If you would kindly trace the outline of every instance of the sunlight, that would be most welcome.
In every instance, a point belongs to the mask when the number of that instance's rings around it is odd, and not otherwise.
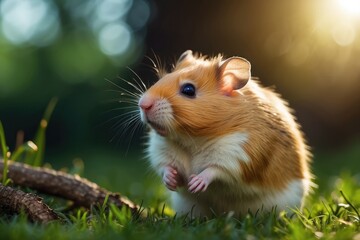
[[[346,12],[350,14],[354,14],[355,15],[360,16],[360,1],[358,0],[337,0],[338,5]]]
[[[338,46],[350,48],[356,47],[359,43],[360,25],[360,0],[332,0],[330,5],[328,0],[324,0],[318,5],[318,9],[314,23],[314,27],[319,35],[318,35],[321,40],[323,45],[329,38]]]
[[[336,22],[334,22],[332,28],[331,32],[333,40],[340,46],[347,46],[352,44],[355,42],[357,33],[359,29],[358,24],[357,18],[360,17],[360,0],[336,0],[334,7],[334,13],[337,9],[340,11]]]

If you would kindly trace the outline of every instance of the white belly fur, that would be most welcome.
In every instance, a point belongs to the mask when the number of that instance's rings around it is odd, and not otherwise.
[[[307,179],[295,179],[288,183],[286,187],[277,190],[264,187],[254,186],[244,183],[239,177],[235,182],[233,176],[224,173],[219,181],[212,182],[209,187],[205,192],[194,194],[189,193],[186,186],[181,188],[176,192],[171,192],[172,206],[177,213],[181,214],[185,214],[189,212],[193,209],[193,214],[210,216],[214,211],[217,215],[226,212],[233,211],[238,214],[246,214],[249,210],[255,213],[258,209],[271,210],[274,206],[278,210],[289,210],[289,208],[301,208],[304,196],[307,194],[310,187],[311,181]],[[148,156],[153,169],[161,176],[166,165],[174,166],[183,176],[187,180],[191,174],[197,174],[203,170],[202,166],[215,163],[220,166],[225,168],[237,176],[241,176],[241,170],[237,161],[249,162],[250,160],[241,146],[247,141],[247,134],[243,133],[236,133],[223,137],[220,141],[204,144],[194,139],[189,141],[189,145],[194,146],[194,149],[188,148],[184,150],[175,144],[159,136],[154,132],[150,132],[150,138],[148,150]]]
[[[192,212],[193,216],[210,216],[214,213],[218,215],[223,213],[232,211],[236,214],[241,215],[245,214],[249,211],[255,213],[259,210],[270,211],[275,207],[278,212],[283,210],[288,211],[296,208],[300,208],[307,188],[308,181],[304,180],[292,180],[284,190],[277,191],[266,189],[253,188],[243,189],[239,186],[239,189],[233,189],[233,193],[232,196],[225,196],[221,190],[212,188],[209,188],[207,192],[194,195],[187,192],[187,189],[181,189],[177,192],[171,192],[171,196],[172,206],[177,213],[181,215]]]

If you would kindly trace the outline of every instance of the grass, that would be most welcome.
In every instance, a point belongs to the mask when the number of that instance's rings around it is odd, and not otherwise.
[[[52,98],[49,103],[40,122],[40,124],[33,142],[29,141],[17,147],[17,149],[11,154],[6,143],[5,133],[2,122],[0,120],[0,146],[3,157],[4,167],[2,175],[2,179],[1,183],[6,186],[12,181],[7,178],[8,166],[8,159],[10,158],[14,161],[18,160],[22,158],[24,162],[34,166],[38,166],[42,165],[45,150],[46,132],[47,126],[53,111],[55,107],[57,102],[57,98]]]
[[[0,144],[3,156],[4,166],[2,176],[3,174],[2,184],[6,186],[9,182],[7,178],[8,166],[8,149],[6,144],[5,135],[5,134],[2,123],[0,120]]]
[[[355,142],[346,149],[342,149],[337,152],[328,152],[315,154],[314,171],[318,177],[316,181],[319,187],[307,200],[305,207],[302,212],[294,209],[291,217],[283,213],[278,214],[274,212],[267,213],[261,211],[238,218],[230,214],[216,217],[212,219],[188,218],[174,215],[169,207],[165,206],[166,198],[165,189],[157,178],[147,170],[147,164],[142,160],[139,154],[130,154],[121,157],[118,152],[111,151],[107,149],[84,149],[81,153],[84,160],[76,159],[73,163],[60,160],[73,158],[69,155],[55,154],[51,163],[56,168],[66,167],[68,172],[81,174],[102,186],[114,191],[119,191],[147,207],[151,207],[151,214],[144,219],[133,218],[126,209],[120,209],[114,206],[107,207],[103,205],[95,207],[90,210],[80,209],[66,210],[65,202],[50,196],[44,196],[44,201],[62,215],[65,221],[44,225],[29,223],[24,214],[13,216],[0,216],[0,239],[173,239],[360,239],[360,217],[359,213],[360,201],[360,174],[355,174],[359,170],[360,148],[360,142]],[[32,155],[31,159],[36,159],[32,154],[38,151],[32,144],[28,142],[14,152],[11,156],[26,162],[25,156]],[[0,123],[1,148],[7,152],[4,132]],[[43,141],[38,148],[43,151],[45,145]],[[345,169],[353,169],[353,174]],[[344,169],[338,168],[340,162]],[[39,163],[33,160],[33,166]]]
[[[351,239],[355,236],[359,237],[359,215],[357,211],[358,204],[352,199],[360,199],[359,182],[359,176],[344,174],[333,187],[333,191],[328,192],[325,196],[314,196],[309,199],[307,206],[302,213],[295,211],[294,216],[289,217],[284,214],[278,215],[273,212],[269,213],[260,212],[255,215],[249,214],[239,219],[230,215],[218,216],[213,219],[192,219],[170,216],[164,213],[163,208],[159,208],[145,219],[133,219],[125,209],[119,209],[113,206],[107,209],[103,206],[86,211],[82,209],[78,209],[64,215],[66,219],[66,223],[56,223],[46,226],[28,223],[24,215],[0,220],[0,236],[4,239],[113,239],[223,239],[261,239],[265,238],[284,239]],[[344,198],[337,187],[345,183],[348,191],[348,197]]]
[[[7,218],[3,217],[0,221],[0,238],[5,239],[47,239],[51,238],[56,239],[149,239],[157,238],[164,239],[256,239],[260,238],[291,239],[352,239],[360,231],[358,210],[360,205],[360,175],[344,172],[339,176],[329,178],[326,186],[321,186],[308,200],[302,213],[296,211],[292,217],[284,215],[278,216],[274,213],[264,213],[260,212],[255,215],[249,214],[241,218],[236,218],[230,215],[220,216],[213,219],[194,219],[190,220],[183,217],[174,217],[166,206],[163,210],[165,197],[164,189],[158,181],[153,181],[152,175],[145,172],[135,177],[134,174],[142,163],[133,159],[132,167],[124,160],[120,160],[117,164],[119,172],[130,171],[129,175],[123,176],[124,179],[129,178],[128,182],[117,182],[110,184],[112,176],[111,170],[115,163],[110,160],[101,164],[100,172],[109,172],[110,175],[104,174],[96,177],[95,173],[87,172],[87,166],[97,168],[96,163],[89,161],[85,166],[85,175],[96,182],[103,182],[111,188],[130,188],[127,192],[128,196],[140,202],[141,196],[145,206],[152,207],[152,215],[144,219],[133,219],[125,209],[119,209],[113,206],[107,209],[102,206],[90,210],[78,209],[68,212],[62,212],[66,223],[56,223],[45,226],[29,223],[23,215]],[[56,199],[45,195],[45,201],[59,212],[64,209]],[[131,181],[137,182],[139,190],[132,190]],[[73,172],[76,165],[68,167],[68,171]],[[321,155],[315,159],[321,161]]]

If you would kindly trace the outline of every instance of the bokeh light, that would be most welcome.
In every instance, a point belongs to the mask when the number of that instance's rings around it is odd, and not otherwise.
[[[125,15],[126,15],[132,5],[133,0],[104,0],[106,1],[102,1],[98,2],[98,6],[96,6],[95,10],[96,12],[97,19],[103,22],[112,22],[118,20],[124,16]]]
[[[57,79],[64,84],[73,84],[84,83],[101,84],[106,73],[112,74],[115,67],[128,66],[136,62],[143,52],[146,25],[151,15],[150,0],[65,0],[61,1],[49,0],[2,0],[0,4],[0,95],[7,96],[17,91],[26,89],[31,84],[38,84],[42,81],[50,81]],[[49,80],[45,80],[46,71],[40,69],[42,60],[48,63],[47,67],[56,73],[56,77],[49,77]],[[17,65],[28,59],[32,59],[31,62],[22,67],[22,71],[17,71]],[[36,75],[42,75],[37,79],[32,78]]]
[[[353,43],[356,37],[356,31],[354,27],[351,23],[344,21],[346,22],[342,22],[340,21],[333,26],[332,31],[332,36],[334,40],[337,44],[341,46],[345,46],[349,45]]]
[[[97,35],[98,43],[102,52],[108,56],[115,57],[127,53],[125,52],[129,49],[130,43],[133,37],[131,31],[131,30],[124,20],[128,13],[133,3],[133,0],[106,0],[102,1],[97,1],[97,3],[94,7],[94,13],[90,19],[91,25],[94,32]]]
[[[100,46],[102,51],[106,54],[111,56],[123,54],[128,48],[132,39],[132,35],[128,26],[123,23],[112,23],[104,26],[99,33],[99,38],[98,36]]]
[[[147,1],[143,0],[107,0],[79,1],[65,0],[63,5],[80,27],[91,31],[98,43],[98,47],[103,53],[111,58],[120,59],[129,52],[132,46],[129,44],[135,40],[137,44],[141,45],[143,40],[142,30],[145,26],[149,19],[151,10]],[[23,44],[27,44],[39,46],[45,46],[50,44],[59,37],[61,30],[58,6],[51,0],[34,0],[30,1],[16,0],[5,0],[0,3],[1,19],[1,29],[6,39],[13,44],[19,45]]]
[[[80,2],[68,0],[66,5],[73,18],[81,24],[84,23],[88,27],[89,27],[97,40],[100,50],[106,55],[112,59],[116,60],[120,59],[132,49],[132,44],[136,42],[137,44],[141,45],[143,36],[142,36],[141,31],[145,26],[149,19],[150,15],[150,8],[148,2],[143,0],[102,0],[84,1]],[[114,61],[115,64],[118,61]]]
[[[34,45],[48,45],[59,35],[60,27],[57,10],[52,1],[38,0],[27,1],[17,0],[5,0],[1,2],[1,6],[2,30],[6,39],[15,44],[21,44],[26,43]]]
[[[130,24],[135,31],[140,29],[144,27],[148,21],[150,17],[151,11],[150,7],[148,2],[144,0],[139,0],[135,2],[134,2],[131,10],[131,14],[129,14],[128,19],[129,24]]]

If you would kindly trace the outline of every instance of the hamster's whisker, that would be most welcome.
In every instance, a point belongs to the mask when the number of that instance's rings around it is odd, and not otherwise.
[[[131,110],[133,111],[126,112],[115,116],[105,121],[104,124],[105,124],[112,121],[117,119],[122,120],[126,120],[121,122],[123,123],[126,122],[129,118],[128,116],[138,115],[138,114],[137,110]],[[106,112],[108,112],[112,111],[110,110],[108,111]],[[119,123],[114,124],[116,125]]]
[[[159,72],[158,67],[152,58],[148,56],[145,56],[147,59],[151,61],[152,65],[153,66],[149,66],[155,71],[155,74],[159,76]]]
[[[148,59],[153,63],[154,69],[156,73],[159,78],[159,79],[164,76],[167,72],[165,66],[162,64],[160,59],[152,49],[152,52],[154,56],[154,60],[147,56]]]
[[[119,100],[118,98],[118,102],[121,103],[126,103],[130,104],[134,107],[137,107],[138,105],[138,100],[136,99],[127,99],[123,98],[125,99],[121,99]]]
[[[122,91],[123,88],[114,82],[108,79],[104,79],[111,84],[119,89],[121,89]]]
[[[117,98],[109,99],[106,101],[103,102],[108,103],[115,103],[113,102],[120,103],[125,103],[129,104],[134,107],[138,107],[138,98],[134,98],[133,96],[128,96],[124,94],[120,96],[123,98]]]
[[[142,125],[137,122],[133,122],[132,125],[134,125],[133,127],[129,128],[127,128],[125,132],[123,129],[124,126],[122,124],[118,126],[114,129],[116,131],[114,135],[110,140],[110,142],[114,141],[115,138],[117,138],[121,139],[125,134],[125,133],[129,133],[129,135],[126,135],[126,139],[127,138],[129,143],[128,146],[128,148],[133,138],[134,134],[137,130],[141,129]]]
[[[103,114],[104,114],[117,111],[131,109],[129,110],[133,109],[133,111],[137,110],[137,107],[133,106],[123,106],[125,107],[121,107],[113,108],[103,112]],[[130,112],[126,112],[122,114],[129,113],[130,113]]]
[[[109,125],[110,131],[112,136],[110,136],[109,142],[117,141],[119,143],[122,139],[126,139],[127,151],[129,149],[131,142],[135,135],[137,131],[141,130],[143,126],[140,117],[138,102],[142,95],[147,89],[146,85],[144,83],[141,79],[139,75],[135,73],[132,69],[128,68],[135,76],[131,81],[121,78],[119,82],[115,82],[107,79],[105,80],[111,84],[113,89],[107,90],[107,92],[112,92],[118,95],[118,97],[115,96],[112,102],[117,102],[121,105],[116,106],[105,113],[109,114],[110,118],[102,124],[105,125]]]
[[[119,98],[117,99],[119,100],[125,100],[132,101],[132,102],[137,104],[139,99],[140,99],[141,96],[130,95],[126,93],[121,93]],[[122,101],[118,101],[120,102]]]
[[[135,105],[130,105],[122,107],[114,108],[118,110],[127,109],[133,109],[138,110],[138,105],[137,104]]]
[[[128,117],[125,121],[119,121],[111,128],[115,130],[120,129],[124,127],[127,131],[128,129],[128,127],[132,125],[132,124],[138,120],[139,120],[137,116],[136,115],[132,115],[129,119]],[[120,120],[123,119],[122,117]]]
[[[127,96],[132,98],[136,97],[140,97],[141,95],[142,94],[134,93],[126,89],[117,90],[111,89],[109,89],[104,91],[108,92],[112,92],[119,93],[123,96]],[[124,91],[129,91],[125,93]]]
[[[132,123],[133,127],[131,128],[130,135],[129,143],[132,143],[131,142],[136,132],[137,131],[141,130],[143,127],[142,123],[139,121],[134,121],[136,122]],[[127,152],[128,152],[130,145],[131,144],[128,144]]]
[[[139,95],[145,92],[141,89],[142,88],[129,81],[123,78],[120,78],[121,80],[130,86],[139,93],[136,93]],[[134,78],[133,80],[136,82]],[[131,91],[126,91],[129,92]],[[135,94],[134,92],[133,94]]]
[[[119,127],[114,130],[116,130],[116,134],[115,136],[120,134],[120,138],[121,137],[125,135],[125,133],[127,133],[126,135],[130,143],[132,139],[134,134],[139,128],[140,125],[138,120],[137,122],[135,118],[135,120],[130,122],[123,126],[124,125],[117,126]],[[121,129],[125,126],[126,127],[126,131],[124,131]],[[129,137],[130,135],[130,139]]]
[[[142,124],[140,124],[140,118],[138,114],[134,114],[129,118],[125,118],[125,116],[124,116],[111,127],[115,132],[114,136],[112,137],[110,141],[113,141],[120,133],[120,137],[122,137],[125,133],[130,131],[131,135],[130,137],[132,138],[132,137],[135,132]],[[123,119],[125,119],[125,121],[120,121]]]
[[[134,79],[133,77],[133,79],[138,86],[141,91],[139,92],[144,93],[147,89],[147,87],[139,75],[133,70],[129,67],[126,68],[131,71],[136,77],[138,79]]]
[[[110,99],[102,101],[102,103],[106,104],[113,103],[119,103],[119,98],[114,98]],[[130,102],[128,102],[129,104],[134,105],[136,105]],[[122,100],[121,102],[123,102]]]
[[[122,94],[120,95],[125,95],[130,97],[134,97],[136,98],[140,97],[142,93],[141,90],[140,90],[133,85],[131,86],[139,93],[135,93],[115,83],[114,82],[107,79],[105,80],[107,81],[117,88],[120,89],[118,90],[110,90],[108,91],[118,92]],[[122,78],[120,78],[122,81],[130,85],[128,81]],[[121,90],[122,91],[118,91],[120,90]]]

